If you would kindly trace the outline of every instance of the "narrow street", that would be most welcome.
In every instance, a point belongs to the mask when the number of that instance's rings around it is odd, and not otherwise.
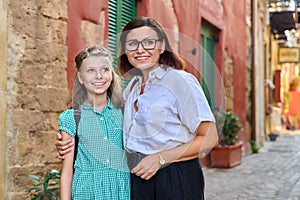
[[[242,164],[233,168],[227,169],[206,168],[204,171],[206,182],[206,200],[300,200],[300,133],[295,133],[293,134],[283,134],[274,142],[267,141],[258,154],[252,154],[248,156],[244,156],[242,160]]]

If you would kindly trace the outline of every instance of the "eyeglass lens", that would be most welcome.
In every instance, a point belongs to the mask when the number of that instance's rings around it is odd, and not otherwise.
[[[126,46],[126,50],[130,51],[134,51],[138,49],[139,48],[139,44],[141,44],[144,49],[147,50],[152,50],[154,49],[156,45],[156,41],[159,41],[155,39],[145,39],[141,41],[133,40],[127,41],[125,45]]]

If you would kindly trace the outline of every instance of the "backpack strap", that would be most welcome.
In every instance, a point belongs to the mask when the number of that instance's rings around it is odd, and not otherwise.
[[[75,170],[74,167],[75,161],[77,156],[78,144],[79,140],[78,133],[78,127],[81,116],[80,109],[77,107],[75,107],[73,111],[73,113],[76,125],[75,143],[74,150],[73,168],[73,174]]]

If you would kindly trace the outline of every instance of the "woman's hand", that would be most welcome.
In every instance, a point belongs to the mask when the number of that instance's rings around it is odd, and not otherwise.
[[[142,178],[143,179],[148,180],[155,175],[160,168],[161,166],[159,162],[159,155],[157,154],[151,154],[142,159],[136,167],[131,170],[131,173],[133,173]]]
[[[70,152],[71,151],[73,146],[74,146],[74,144],[73,140],[69,139],[68,139],[64,141],[62,141],[62,136],[60,132],[57,132],[56,135],[56,143],[55,141],[56,148],[59,154],[59,159],[64,160],[64,156]]]

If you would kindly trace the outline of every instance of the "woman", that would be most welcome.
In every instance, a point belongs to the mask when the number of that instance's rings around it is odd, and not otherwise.
[[[133,20],[126,25],[122,31],[120,38],[119,72],[123,75],[129,74],[134,76],[123,93],[125,101],[123,135],[124,146],[128,153],[128,164],[131,169],[131,199],[154,199],[178,199],[182,200],[204,199],[204,176],[198,158],[211,149],[217,142],[218,138],[213,116],[207,101],[199,83],[194,76],[182,70],[184,62],[173,52],[166,34],[158,22],[150,18],[142,17]],[[64,155],[72,144],[68,144],[57,141],[57,148],[60,155]]]
[[[141,17],[128,23],[124,28],[120,37],[120,45],[119,70],[123,76],[128,73],[134,76],[123,93],[125,100],[123,138],[125,148],[128,152],[128,162],[129,166],[133,165],[131,176],[132,199],[204,199],[204,179],[198,157],[212,148],[217,142],[217,132],[214,122],[214,118],[200,85],[194,76],[182,70],[183,64],[181,60],[171,48],[167,35],[159,24],[151,18]]]
[[[79,108],[81,117],[77,127],[74,118],[74,109],[69,109],[63,112],[59,118],[59,129],[62,135],[62,140],[73,140],[76,134],[79,139],[76,159],[74,156],[74,147],[70,153],[66,155],[63,161],[60,183],[60,192],[62,200],[78,199],[79,200],[98,200],[106,199],[115,200],[130,200],[130,178],[129,174],[122,142],[122,132],[123,116],[120,108],[123,102],[118,77],[115,73],[112,66],[112,60],[110,52],[102,47],[95,46],[81,51],[75,58],[77,72],[73,92],[73,104],[75,108]],[[74,158],[75,160],[75,165],[73,165]],[[75,172],[72,171],[74,166]]]

